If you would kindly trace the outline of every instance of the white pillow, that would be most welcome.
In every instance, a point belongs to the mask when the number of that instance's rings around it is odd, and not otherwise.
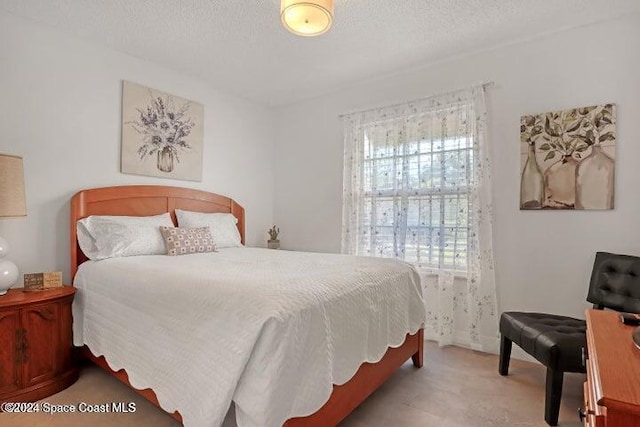
[[[160,215],[143,217],[119,216],[90,216],[77,222],[78,243],[83,252],[89,259],[96,260],[108,258],[141,255],[147,255],[166,254],[166,247],[159,226],[173,227],[174,225],[168,212]]]
[[[175,209],[179,227],[192,228],[209,227],[211,234],[218,248],[231,247],[240,247],[242,246],[240,233],[236,225],[238,221],[236,217],[229,213],[206,213],[186,211]]]

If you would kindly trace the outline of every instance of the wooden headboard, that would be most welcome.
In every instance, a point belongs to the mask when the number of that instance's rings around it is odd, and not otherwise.
[[[77,241],[76,222],[80,219],[93,215],[149,216],[170,212],[173,222],[177,225],[175,214],[175,209],[212,213],[232,213],[238,220],[238,226],[242,243],[245,244],[245,217],[244,208],[230,198],[220,195],[203,191],[177,187],[163,186],[137,185],[135,186],[123,186],[107,187],[83,190],[75,194],[71,200],[71,225],[70,229],[71,247],[71,278],[75,276],[78,266],[88,259],[81,250]]]

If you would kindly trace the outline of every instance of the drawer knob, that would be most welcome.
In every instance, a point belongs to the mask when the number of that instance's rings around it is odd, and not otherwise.
[[[577,412],[580,420],[582,423],[587,416],[588,415],[584,412],[583,412],[582,408],[578,408]]]

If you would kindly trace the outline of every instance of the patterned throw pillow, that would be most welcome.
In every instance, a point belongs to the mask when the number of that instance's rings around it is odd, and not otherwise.
[[[166,245],[167,251],[167,255],[173,256],[196,253],[213,252],[217,250],[215,241],[212,238],[208,227],[196,228],[180,228],[161,226],[160,229]]]

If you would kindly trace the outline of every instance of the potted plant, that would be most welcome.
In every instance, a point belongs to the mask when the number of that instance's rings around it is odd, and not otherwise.
[[[279,249],[280,247],[280,242],[278,239],[279,232],[279,228],[274,225],[273,227],[268,230],[269,237],[270,237],[268,241],[268,248],[271,249]]]

